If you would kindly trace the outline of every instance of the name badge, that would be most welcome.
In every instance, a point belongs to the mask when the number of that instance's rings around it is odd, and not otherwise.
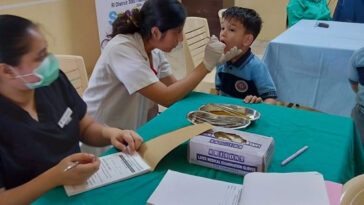
[[[73,111],[68,107],[63,114],[60,120],[59,119],[58,125],[62,128],[69,123],[72,119],[71,114],[72,116]]]

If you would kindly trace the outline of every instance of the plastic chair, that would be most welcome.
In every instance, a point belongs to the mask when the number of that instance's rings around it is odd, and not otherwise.
[[[88,79],[86,69],[83,58],[81,56],[67,55],[56,55],[57,59],[59,60],[60,68],[66,75],[80,96],[82,97],[84,90],[87,88],[88,84]]]
[[[194,68],[198,66],[203,60],[205,47],[209,40],[210,34],[207,19],[198,17],[187,17],[186,20],[183,31],[183,36],[184,38],[183,43],[186,65],[187,73],[191,72]]]
[[[344,184],[340,201],[340,205],[360,205],[364,204],[364,174],[363,174],[353,178]]]
[[[184,39],[183,44],[185,57],[186,67],[186,73],[189,73],[203,61],[205,50],[206,45],[209,41],[210,35],[207,19],[198,17],[187,17],[183,32]],[[210,93],[210,90],[215,87],[215,78],[216,68],[206,76],[194,90],[200,92]]]
[[[222,21],[222,15],[225,10],[226,12],[226,9],[220,9],[218,12],[218,16],[221,24]]]

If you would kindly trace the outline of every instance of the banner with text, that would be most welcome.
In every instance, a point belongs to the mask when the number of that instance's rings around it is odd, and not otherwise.
[[[117,18],[118,14],[126,11],[129,10],[131,11],[134,8],[141,8],[145,1],[146,0],[95,0],[97,17],[99,34],[100,44],[102,48],[103,46],[108,34],[110,34],[112,30],[112,25],[113,21]]]

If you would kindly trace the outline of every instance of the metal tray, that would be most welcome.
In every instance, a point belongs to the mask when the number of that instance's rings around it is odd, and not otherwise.
[[[214,126],[229,128],[236,129],[245,128],[250,125],[251,121],[249,119],[233,116],[222,115],[218,115],[208,112],[202,111],[198,110],[200,111],[194,111],[187,114],[187,118],[191,123],[196,124],[202,123],[205,122],[209,123]]]
[[[228,104],[217,104],[209,103],[200,107],[199,110],[222,116],[233,116],[241,118],[245,118],[250,120],[253,121],[259,119],[261,115],[259,112],[253,109],[246,107],[236,105]]]

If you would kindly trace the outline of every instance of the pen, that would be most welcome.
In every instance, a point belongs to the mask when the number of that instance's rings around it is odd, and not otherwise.
[[[64,169],[64,172],[68,171],[73,168],[80,164],[80,162],[79,161],[75,161],[75,162],[68,166]]]
[[[292,160],[298,156],[306,150],[308,149],[308,146],[305,146],[299,150],[295,153],[283,161],[282,161],[281,165],[283,166],[285,165]]]

